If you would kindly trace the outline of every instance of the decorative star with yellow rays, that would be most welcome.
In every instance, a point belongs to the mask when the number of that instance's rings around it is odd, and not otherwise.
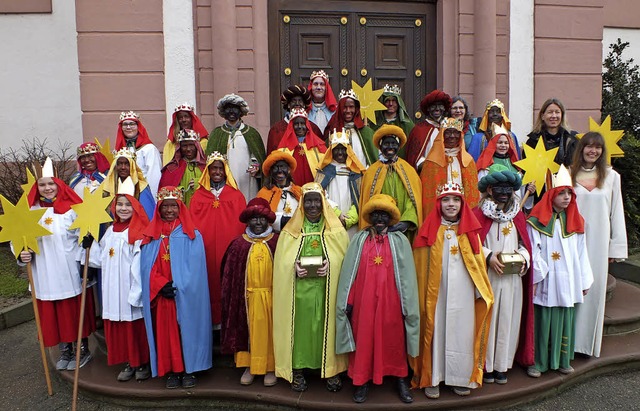
[[[8,200],[4,196],[0,195],[0,203],[4,212],[0,217],[0,242],[11,241],[14,245],[14,253],[17,258],[22,250],[31,249],[37,254],[39,253],[37,238],[53,234],[51,232],[38,223],[48,209],[44,208],[31,210],[27,199],[27,195],[23,194],[15,206]]]
[[[561,256],[559,252],[555,251],[553,251],[551,256],[554,261],[556,261],[560,260]]]
[[[594,131],[600,133],[604,138],[607,157],[606,156],[607,164],[611,165],[611,157],[623,157],[624,153],[618,144],[624,134],[624,130],[611,130],[611,117],[609,114],[599,126],[593,118],[589,117],[589,131]],[[577,138],[582,138],[585,133],[577,135]]]
[[[115,253],[115,251],[113,247],[110,248],[108,253],[109,257],[114,257]]]
[[[292,210],[292,209],[288,202],[286,202],[283,211],[286,214],[291,214]]]
[[[502,234],[505,236],[509,235],[511,232],[511,228],[507,226],[506,226],[502,228]]]
[[[45,217],[44,223],[47,225],[51,225],[53,222],[53,218],[51,217],[47,217],[46,219]]]
[[[558,149],[557,147],[549,150],[545,149],[544,143],[541,137],[534,149],[527,145],[523,145],[525,158],[514,163],[518,167],[523,170],[524,174],[522,180],[522,184],[524,185],[530,182],[536,182],[536,191],[539,196],[544,186],[548,170],[553,174],[558,172],[560,166],[554,161]]]
[[[457,170],[453,170],[451,173],[451,177],[454,179],[460,178],[459,177],[459,172]]]
[[[383,257],[380,255],[376,255],[373,260],[374,264],[377,265],[381,265],[383,261]]]
[[[456,245],[452,245],[450,248],[450,254],[454,255],[458,255],[457,254],[459,250],[458,246]]]
[[[305,152],[304,148],[300,147],[302,148],[299,148],[298,153],[298,155],[302,157],[305,156]]]
[[[212,207],[215,208],[219,208],[220,204],[220,201],[216,199],[212,203]]]
[[[171,254],[167,253],[162,256],[163,261],[168,262],[170,261],[170,255]]]
[[[110,139],[106,137],[104,144],[101,144],[98,138],[99,137],[94,137],[95,141],[99,148],[101,153],[106,157],[109,163],[113,163],[113,152],[111,151],[110,144]]]
[[[310,245],[311,247],[315,249],[319,247],[320,245],[318,241],[319,240],[313,240]]]
[[[114,196],[103,197],[103,190],[101,186],[92,192],[90,191],[89,187],[85,187],[82,203],[72,205],[71,208],[76,212],[77,217],[69,229],[80,228],[79,242],[81,242],[83,237],[89,233],[95,238],[98,238],[101,224],[113,221],[112,216],[106,211]]]
[[[374,124],[376,124],[375,111],[382,111],[387,109],[385,105],[379,102],[379,100],[385,89],[372,90],[372,80],[370,77],[362,88],[356,82],[352,80],[352,88],[358,97],[360,105],[360,114],[363,119],[368,119]]]

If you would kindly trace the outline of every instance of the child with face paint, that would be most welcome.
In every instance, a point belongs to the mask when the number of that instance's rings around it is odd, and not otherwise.
[[[468,396],[472,389],[481,386],[493,301],[493,296],[486,269],[486,264],[478,231],[480,225],[465,201],[461,186],[454,182],[450,182],[437,189],[435,207],[425,220],[413,244],[418,283],[421,321],[420,332],[420,353],[418,358],[409,360],[415,375],[412,382],[413,388],[424,388],[426,397],[433,399],[440,398],[439,384],[443,382],[452,388],[454,393],[461,396]]]
[[[530,260],[531,246],[526,227],[525,217],[520,208],[517,192],[521,185],[521,179],[519,174],[500,164],[493,164],[478,185],[479,189],[483,196],[478,206],[473,210],[481,225],[480,235],[487,261],[488,273],[495,300],[489,334],[483,382],[490,383],[507,384],[506,372],[513,366],[514,358],[525,368],[533,364],[533,333],[532,276]],[[519,253],[525,261],[520,272],[507,272],[499,257],[501,253]]]
[[[371,381],[377,385],[382,384],[384,375],[397,377],[397,388],[402,402],[409,403],[413,401],[408,382],[407,354],[414,358],[418,355],[420,318],[415,267],[410,243],[401,232],[390,232],[389,228],[398,222],[400,214],[393,198],[382,193],[373,196],[362,209],[362,214],[369,226],[355,235],[350,244],[343,263],[337,297],[336,320],[336,353],[349,353],[348,374],[356,388],[353,397],[354,402],[359,403],[366,401]]]
[[[270,205],[271,210],[275,213],[276,218],[273,224],[274,231],[279,233],[291,218],[298,207],[301,197],[301,188],[292,181],[291,171],[296,169],[297,165],[295,158],[288,153],[283,151],[274,151],[268,156],[263,165],[263,172],[267,178],[266,184],[258,193],[257,197],[265,199]]]
[[[278,237],[271,227],[276,218],[267,201],[261,198],[255,198],[249,202],[238,218],[246,227],[244,233],[232,241],[227,250],[222,261],[222,311],[221,352],[227,354],[234,354],[236,367],[247,367],[240,380],[241,385],[251,385],[255,375],[264,375],[263,385],[272,386],[276,384],[273,344],[272,306],[273,260]]]

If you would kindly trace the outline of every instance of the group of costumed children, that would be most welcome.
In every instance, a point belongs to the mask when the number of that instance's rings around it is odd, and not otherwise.
[[[384,377],[393,377],[402,402],[413,402],[411,388],[422,388],[428,398],[439,398],[441,382],[463,397],[484,382],[504,384],[515,360],[534,378],[550,369],[570,374],[575,338],[575,309],[594,282],[585,246],[584,221],[577,209],[570,177],[564,166],[526,219],[520,208],[521,175],[499,163],[489,167],[477,186],[483,197],[473,211],[466,202],[463,184],[448,180],[427,197],[420,190],[420,178],[414,169],[397,155],[407,138],[398,126],[384,126],[372,137],[381,154],[367,171],[341,132],[331,136],[329,150],[317,136],[303,138],[303,122],[309,127],[307,117],[293,109],[290,124],[280,146],[261,164],[266,184],[247,204],[225,156],[215,151],[205,159],[199,143],[193,155],[204,163],[187,206],[182,189],[161,183],[151,219],[134,180],[137,167],[122,163],[130,175],[111,184],[113,222],[96,242],[90,237],[79,240],[77,230],[68,230],[76,216],[70,206],[83,200],[54,174],[50,160],[37,170],[37,180],[28,194],[30,207],[47,209],[39,222],[54,234],[38,238],[39,255],[26,250],[19,254],[19,264],[32,263],[45,346],[62,345],[58,369],[76,369],[72,344],[78,333],[82,248],[90,249],[90,266],[100,270],[101,302],[109,365],[126,364],[117,378],[121,381],[167,376],[166,388],[194,388],[197,373],[212,367],[213,330],[220,329],[221,353],[233,355],[236,366],[246,368],[239,382],[249,386],[257,375],[264,375],[264,386],[276,385],[278,377],[287,380],[294,391],[306,391],[310,374],[319,374],[329,391],[341,390],[343,371],[354,381],[354,402],[365,402],[371,385],[381,385]],[[95,330],[94,301],[88,298],[80,367],[92,358],[86,338]],[[301,150],[316,181],[296,186],[296,150]],[[431,202],[423,221],[424,200]],[[331,186],[340,181],[342,189]]]

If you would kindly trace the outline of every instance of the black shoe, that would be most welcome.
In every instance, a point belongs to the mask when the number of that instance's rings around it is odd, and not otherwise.
[[[137,381],[140,381],[148,379],[151,377],[151,371],[150,366],[149,364],[145,364],[145,365],[138,367],[135,372],[135,377]]]
[[[164,386],[168,389],[175,389],[179,387],[180,387],[181,383],[180,382],[180,377],[179,375],[174,373],[170,373],[167,378],[166,385]]]
[[[495,381],[495,376],[494,372],[485,372],[483,375],[483,383],[490,384],[494,383]]]
[[[502,385],[507,383],[508,381],[506,374],[506,373],[495,371],[494,374],[495,378],[495,382]]]
[[[302,371],[298,370],[297,370],[293,372],[293,378],[291,384],[291,389],[297,392],[301,392],[306,391],[308,387],[307,384],[306,380]]]
[[[368,382],[364,384],[356,387],[355,391],[352,398],[354,402],[358,403],[362,403],[366,401],[369,389],[369,384]]]
[[[182,378],[182,388],[192,388],[196,386],[196,378],[194,374],[191,374],[185,373]]]
[[[341,390],[342,386],[342,382],[339,374],[334,376],[326,379],[326,387],[328,391],[333,392],[337,392]]]
[[[398,378],[397,380],[397,384],[399,395],[400,398],[402,402],[407,403],[412,403],[413,401],[413,397],[410,391],[410,388],[405,378]]]

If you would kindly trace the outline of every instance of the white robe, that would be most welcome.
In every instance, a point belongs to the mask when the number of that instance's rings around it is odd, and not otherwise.
[[[354,153],[362,165],[369,166],[370,164],[368,160],[366,155],[365,148],[362,142],[362,137],[358,129],[354,128],[346,129],[350,140],[350,143],[354,152]]]
[[[272,226],[275,233],[279,233],[281,230],[281,217],[292,217],[294,213],[298,207],[299,203],[295,197],[289,190],[290,186],[282,189],[282,195],[277,206],[275,213],[276,219]]]
[[[79,229],[72,230],[68,229],[77,216],[72,209],[63,214],[55,214],[52,207],[47,207],[46,211],[38,223],[54,234],[37,238],[39,254],[35,254],[32,263],[33,280],[37,299],[51,301],[67,299],[78,295],[82,292],[80,272],[76,257],[82,250],[78,243]],[[34,205],[31,209],[41,209],[40,205]]]
[[[575,233],[566,238],[562,238],[562,231],[560,219],[556,219],[553,230],[553,237],[542,234],[528,224],[527,228],[531,241],[533,257],[533,285],[538,284],[533,299],[533,303],[545,307],[574,307],[575,304],[584,302],[582,291],[590,288],[593,282],[593,276],[588,256],[584,234]]]
[[[146,144],[136,150],[136,162],[142,171],[144,176],[148,183],[153,197],[156,198],[159,187],[158,188],[161,177],[162,160],[159,150],[152,144]]]
[[[72,188],[77,195],[83,200],[85,186],[90,188],[90,193],[92,193],[102,184],[96,180],[92,180],[86,175],[76,183],[76,185]]]
[[[133,321],[143,317],[142,308],[142,292],[140,272],[140,240],[136,241],[133,245],[128,243],[128,228],[122,232],[113,232],[113,226],[110,226],[100,241],[97,249],[92,248],[92,254],[97,251],[101,263],[102,275],[102,318],[112,321]]]
[[[608,169],[602,188],[594,188],[591,192],[577,183],[575,188],[578,206],[581,214],[585,219],[585,229],[587,236],[587,248],[590,262],[594,277],[594,282],[588,294],[584,299],[583,303],[576,308],[576,334],[575,351],[599,358],[601,349],[605,306],[607,275],[609,258],[622,259],[627,258],[627,241],[619,174],[612,169]]]
[[[336,168],[336,176],[331,181],[327,187],[326,192],[329,199],[336,203],[342,214],[346,215],[353,204],[350,191],[349,178],[350,171],[346,165],[333,161],[332,163]],[[358,232],[359,228],[357,223],[350,227],[347,231],[350,239]]]
[[[245,198],[249,200],[255,198],[259,189],[257,179],[246,172],[252,161],[257,162],[257,159],[251,155],[249,148],[241,131],[247,127],[243,122],[233,136],[229,136],[227,144],[228,165],[235,180],[238,188],[243,194]]]
[[[499,274],[487,266],[490,281],[494,296],[494,302],[487,346],[485,368],[487,372],[499,371],[505,372],[512,367],[518,344],[523,297],[523,286],[520,274]],[[530,256],[525,247],[520,244],[517,230],[514,224],[507,222],[499,223],[494,221],[491,225],[483,247],[485,256],[492,252],[495,254],[499,252],[511,253],[516,251],[524,257],[528,268],[530,261]],[[509,229],[509,233],[505,235],[502,229]]]
[[[443,381],[449,386],[476,388],[478,384],[468,380],[474,369],[474,348],[475,300],[479,295],[463,261],[454,230],[446,230],[444,240],[442,258],[442,274],[435,312],[434,332],[432,343],[432,387]],[[450,252],[452,246],[458,247],[458,252],[454,254]],[[447,238],[447,234],[451,234],[451,239]]]

